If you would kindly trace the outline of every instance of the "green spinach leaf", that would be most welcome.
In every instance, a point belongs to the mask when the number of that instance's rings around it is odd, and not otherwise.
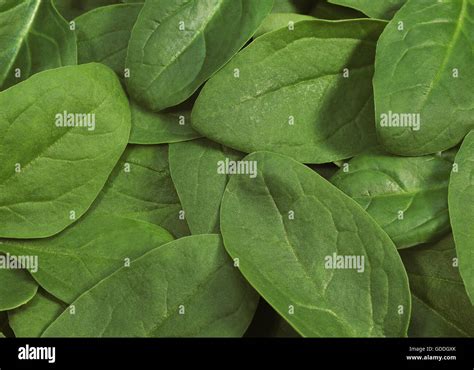
[[[154,249],[131,263],[130,267],[123,267],[100,282],[90,290],[86,292],[73,303],[76,310],[75,315],[65,312],[46,329],[42,336],[49,337],[157,337],[210,336],[215,337],[242,336],[247,328],[254,314],[258,301],[258,296],[242,277],[226,253],[218,235],[201,235],[183,238]]]
[[[76,221],[85,213],[99,193],[126,146],[130,130],[130,111],[128,101],[114,72],[101,64],[85,64],[87,65],[64,67],[39,73],[22,83],[0,94],[0,151],[0,237],[17,238],[39,238],[54,235]]]
[[[412,156],[434,153],[451,148],[460,142],[465,135],[474,127],[472,117],[474,113],[474,91],[473,87],[474,71],[471,64],[474,59],[474,0],[447,0],[443,1],[423,0],[409,0],[388,25],[380,38],[377,49],[374,83],[377,129],[380,142],[388,151],[396,154]]]
[[[129,145],[113,171],[107,182],[91,208],[91,212],[114,215],[119,215],[123,217],[141,220],[158,225],[166,229],[176,237],[181,237],[189,234],[189,229],[183,214],[179,198],[174,187],[169,168],[167,145],[153,145],[147,146]]]
[[[472,201],[474,194],[474,166],[473,162],[474,154],[474,133],[472,130],[465,138],[455,158],[455,165],[450,179],[448,200],[451,224],[455,242],[457,255],[459,259],[459,267],[460,273],[466,287],[467,293],[473,305],[474,303],[474,239],[472,226],[474,221],[474,205]]]
[[[125,62],[127,50],[132,28],[144,4],[119,4],[97,8],[75,19],[78,50],[78,62],[82,64],[92,62],[100,62],[112,68],[120,77],[124,77],[125,73]]]
[[[367,15],[372,18],[385,19],[391,19],[394,15],[408,0],[340,0],[329,0],[330,3],[351,8],[355,9]]]
[[[304,20],[312,20],[315,18],[311,16],[293,13],[272,13],[267,16],[253,37],[257,37],[269,32],[285,27],[289,29],[293,27],[296,22]]]
[[[67,65],[73,65],[77,63],[76,43],[75,35],[54,7],[51,0],[3,0],[0,4],[0,87],[4,89],[24,80],[35,73],[45,70]]]
[[[173,240],[172,236],[165,230],[155,225],[141,221],[116,216],[99,214],[86,215],[76,224],[53,237],[44,239],[25,241],[9,240],[0,245],[0,251],[14,255],[36,255],[41,262],[38,271],[32,274],[33,278],[48,292],[65,303],[71,303],[80,295],[108,275],[154,248]]]
[[[33,298],[37,291],[38,286],[27,271],[18,269],[6,269],[2,267],[0,270],[0,311],[7,311],[16,308],[25,304]],[[0,255],[0,259],[8,258],[9,255],[5,256]]]
[[[198,97],[192,112],[192,126],[209,139],[243,152],[266,150],[285,154],[305,163],[324,163],[351,157],[377,144],[374,126],[373,96],[371,84],[376,41],[385,24],[381,21],[363,20],[334,22],[315,20],[296,22],[293,32],[286,28],[269,33],[258,38],[208,81]],[[341,99],[346,103],[341,106]]]
[[[333,20],[352,19],[363,18],[367,18],[364,14],[357,11],[353,9],[344,7],[329,3],[325,0],[320,0],[315,4],[310,13],[310,15],[316,18],[322,19]]]
[[[153,111],[159,111],[178,104],[190,97],[199,87],[205,81],[228,61],[253,35],[271,9],[274,0],[211,0],[207,1],[195,0],[182,1],[170,0],[148,0],[143,8],[133,29],[128,49],[126,66],[130,69],[130,78],[126,79],[130,96],[145,107]]]
[[[412,312],[412,318],[408,332],[411,337],[472,337],[474,333],[474,308],[470,303],[458,270],[457,260],[452,235],[448,235],[436,244],[420,246],[416,248],[401,251],[401,255],[409,277],[413,303]]]
[[[143,4],[122,4],[100,7],[84,14],[75,20],[78,43],[78,58],[80,63],[97,62],[103,63],[111,68],[123,79],[126,75],[125,64],[126,54],[131,32]],[[129,142],[135,144],[159,144],[183,141],[192,139],[202,136],[191,129],[190,118],[190,108],[185,104],[167,112],[153,113],[132,102],[131,106],[132,118],[132,127]]]
[[[432,155],[420,157],[397,157],[379,153],[373,153],[357,156],[341,168],[331,179],[332,183],[360,204],[377,222],[389,235],[398,248],[405,248],[436,240],[450,230],[448,210],[448,185],[453,162],[439,155]]]
[[[243,154],[224,147],[205,138],[181,143],[169,145],[169,158],[171,175],[185,212],[187,221],[192,234],[220,233],[219,222],[220,206],[223,194],[229,178],[226,169],[237,165],[237,161],[242,158]]]
[[[246,175],[232,176],[225,191],[221,208],[221,229],[225,246],[230,255],[237,261],[244,276],[275,310],[281,315],[303,336],[344,337],[405,336],[410,316],[410,296],[407,276],[394,244],[387,235],[359,205],[309,168],[285,156],[267,152],[258,152],[243,158],[258,167],[258,176],[254,179]]]
[[[201,135],[192,129],[191,122],[191,110],[184,107],[170,110],[158,113],[154,113],[142,108],[133,102],[131,105],[132,119],[132,126],[131,135],[129,141],[130,143],[143,145],[172,143],[190,140],[201,137]]]
[[[44,330],[66,309],[66,305],[46,292],[39,290],[32,300],[26,304],[14,310],[8,312],[8,316],[11,328],[17,338],[23,338],[40,337]]]

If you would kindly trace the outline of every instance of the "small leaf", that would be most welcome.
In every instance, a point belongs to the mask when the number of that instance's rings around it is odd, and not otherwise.
[[[349,162],[347,171],[342,167],[331,179],[332,183],[360,204],[378,223],[387,233],[399,248],[405,248],[432,241],[436,241],[450,230],[447,196],[449,179],[453,162],[444,156],[434,155],[419,157],[398,157],[380,153],[358,155]]]
[[[37,292],[38,286],[32,278],[29,273],[24,270],[0,268],[0,311],[7,311],[21,306],[25,304],[33,298]],[[6,257],[1,255],[0,255],[0,257]]]
[[[408,0],[340,0],[329,0],[329,4],[330,3],[351,8],[358,10],[372,18],[385,19],[391,19],[394,15]]]
[[[43,291],[39,291],[30,302],[14,310],[8,312],[8,316],[11,327],[17,338],[25,338],[40,337],[43,331],[66,309],[66,305]]]

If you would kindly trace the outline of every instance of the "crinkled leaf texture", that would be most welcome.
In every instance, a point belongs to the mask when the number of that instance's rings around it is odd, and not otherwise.
[[[76,309],[76,315],[71,315],[67,310],[45,330],[43,337],[215,337],[242,336],[252,319],[258,303],[258,296],[243,278],[226,253],[218,235],[198,235],[180,239],[154,249],[140,258],[133,261],[129,267],[123,267],[100,282],[82,295],[73,303]]]
[[[3,0],[0,4],[0,87],[4,89],[26,79],[37,72],[62,66],[77,64],[76,39],[74,33],[70,29],[68,24],[61,16],[54,7],[51,0]]]
[[[414,156],[434,153],[455,147],[474,126],[474,87],[474,70],[471,65],[474,58],[474,0],[409,0],[390,22],[381,36],[378,44],[374,80],[377,131],[380,142],[388,151],[401,155]]]
[[[101,190],[126,146],[130,130],[130,111],[128,101],[118,79],[113,71],[104,65],[93,63],[79,66],[64,67],[39,73],[0,94],[0,190],[0,237],[17,238],[41,238],[56,234],[77,220],[85,213]],[[56,116],[63,117],[64,113],[89,115],[86,120],[90,123],[95,121],[95,126],[63,126],[69,122]]]
[[[412,295],[412,318],[408,332],[409,336],[418,337],[474,337],[474,308],[471,304],[465,290],[463,282],[460,276],[452,235],[448,235],[439,242],[401,251],[401,256],[406,268],[409,278]]]
[[[268,33],[258,38],[229,62],[225,67],[206,83],[197,100],[192,112],[192,125],[199,132],[210,139],[227,146],[247,153],[260,150],[266,150],[288,155],[303,163],[325,163],[348,158],[376,145],[372,84],[373,67],[376,42],[386,22],[371,20],[357,20],[336,22],[317,20],[296,22],[293,32],[286,28]],[[349,78],[344,78],[344,73],[348,73]]]
[[[150,250],[173,240],[172,235],[162,228],[149,223],[117,216],[100,214],[92,214],[86,216],[77,223],[56,236],[44,239],[24,241],[6,240],[0,246],[0,251],[14,255],[37,255],[40,261],[38,271],[32,274],[33,278],[49,293],[64,302],[71,303],[85,291],[91,288],[98,282],[129,262],[143,255]]]
[[[257,162],[259,175],[254,179],[246,175],[232,176],[225,191],[221,208],[221,229],[226,249],[233,258],[238,260],[242,273],[255,289],[302,335],[308,337],[374,337],[385,336],[394,337],[405,336],[410,318],[410,295],[407,276],[399,255],[393,243],[387,235],[359,205],[312,170],[288,157],[270,152],[256,152],[243,159]],[[349,256],[365,262],[358,265],[332,265],[346,269],[330,268],[335,254],[344,259]]]
[[[128,49],[126,67],[130,69],[131,74],[127,81],[128,90],[132,98],[148,109],[156,111],[177,105],[191,96],[199,87],[204,82],[238,52],[253,35],[271,9],[274,0],[178,0],[147,0],[133,29]]]
[[[474,304],[474,232],[473,230],[474,220],[474,133],[472,130],[465,138],[456,156],[452,174],[450,179],[448,200],[451,224],[456,247],[456,252],[459,259],[459,269],[471,302]]]
[[[428,242],[435,241],[448,232],[450,228],[447,199],[449,179],[452,167],[452,160],[445,156],[433,155],[418,157],[398,157],[380,153],[373,153],[358,156],[352,159],[347,166],[339,170],[330,180],[333,184],[359,203],[377,222],[387,233],[399,248],[405,248]]]

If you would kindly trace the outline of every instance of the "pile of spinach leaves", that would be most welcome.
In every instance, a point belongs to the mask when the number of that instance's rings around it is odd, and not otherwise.
[[[474,336],[474,133],[474,0],[21,0],[4,0],[0,2],[0,314],[0,337],[295,337],[389,337]]]

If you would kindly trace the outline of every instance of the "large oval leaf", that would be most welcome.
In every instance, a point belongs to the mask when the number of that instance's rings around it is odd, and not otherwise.
[[[399,248],[404,248],[436,240],[450,230],[447,196],[449,179],[452,167],[452,161],[446,156],[433,155],[420,157],[397,157],[384,154],[374,153],[357,156],[337,172],[331,179],[332,183],[360,204],[377,222],[387,233]]]
[[[398,336],[406,335],[410,314],[410,296],[407,276],[394,244],[387,235],[359,205],[309,168],[287,157],[278,154],[259,152],[245,157],[243,161],[254,161],[258,167],[258,175],[254,180],[246,175],[232,176],[224,193],[221,209],[221,229],[226,249],[234,259],[238,259],[241,271],[246,278],[269,303],[300,333],[305,336],[337,337]]]
[[[474,221],[474,205],[472,201],[474,197],[474,132],[470,132],[466,137],[455,159],[455,165],[450,179],[448,200],[451,224],[455,242],[457,255],[459,259],[459,269],[471,302],[474,304],[474,233],[473,229]]]
[[[385,22],[368,20],[332,22],[316,20],[297,22],[294,30],[283,29],[261,36],[234,58],[205,85],[196,102],[192,114],[192,123],[195,129],[210,139],[244,152],[267,150],[284,154],[306,163],[323,163],[348,158],[376,144],[374,125],[373,99],[371,83],[376,42]]]
[[[168,159],[168,145],[143,146],[137,145],[129,145],[113,171],[104,187],[91,208],[91,212],[114,215],[119,215],[124,217],[146,221],[161,226],[177,237],[189,235],[189,229],[185,218],[181,216],[182,207],[171,178]]]
[[[113,272],[154,248],[173,240],[172,236],[165,230],[155,225],[144,222],[111,215],[94,214],[86,216],[76,224],[53,237],[45,239],[25,241],[5,240],[0,246],[0,251],[14,255],[36,255],[41,262],[37,271],[32,274],[34,278],[44,289],[57,298],[67,303],[73,302],[77,297]]]
[[[119,81],[111,69],[99,64],[88,64],[79,66],[61,68],[40,73],[0,94],[0,151],[0,237],[19,238],[36,238],[54,235],[75,221],[85,213],[103,186],[126,146],[130,130],[130,111],[128,102]]]
[[[249,40],[265,17],[271,10],[273,0],[186,0],[148,0],[143,8],[133,29],[128,50],[126,66],[130,69],[130,76],[127,80],[128,89],[132,97],[142,105],[153,111],[158,111],[179,104],[191,96],[201,84],[220,68]]]
[[[0,311],[7,311],[16,308],[25,304],[33,298],[37,292],[38,286],[27,271],[16,269],[6,269],[4,265],[0,270]],[[8,256],[0,255],[2,260]]]
[[[131,263],[130,267],[123,267],[86,292],[74,302],[76,313],[72,316],[67,310],[44,332],[43,337],[133,337],[242,336],[253,317],[258,301],[258,296],[242,277],[224,250],[219,235],[199,235],[180,239],[157,248]]]
[[[52,0],[3,0],[0,4],[0,88],[6,88],[19,82],[40,71],[67,65],[77,64],[76,43],[75,36],[64,19],[59,14],[52,4]]]
[[[400,252],[409,277],[413,303],[412,312],[412,318],[409,330],[409,336],[420,337],[456,337],[463,336],[472,337],[474,333],[474,308],[471,304],[465,290],[464,285],[459,273],[457,260],[452,235],[448,235],[436,244],[421,246]]]
[[[473,87],[474,71],[471,64],[474,59],[474,0],[409,0],[405,6],[400,10],[386,28],[378,43],[374,81],[377,129],[381,144],[391,152],[403,155],[420,155],[433,153],[448,149],[458,144],[474,125],[472,118],[474,111],[474,91]]]
[[[225,170],[225,164],[234,165],[243,155],[237,152],[205,139],[199,139],[170,145],[169,156],[171,175],[186,215],[186,219],[192,234],[220,233],[219,222],[220,206],[222,198],[229,176]]]

